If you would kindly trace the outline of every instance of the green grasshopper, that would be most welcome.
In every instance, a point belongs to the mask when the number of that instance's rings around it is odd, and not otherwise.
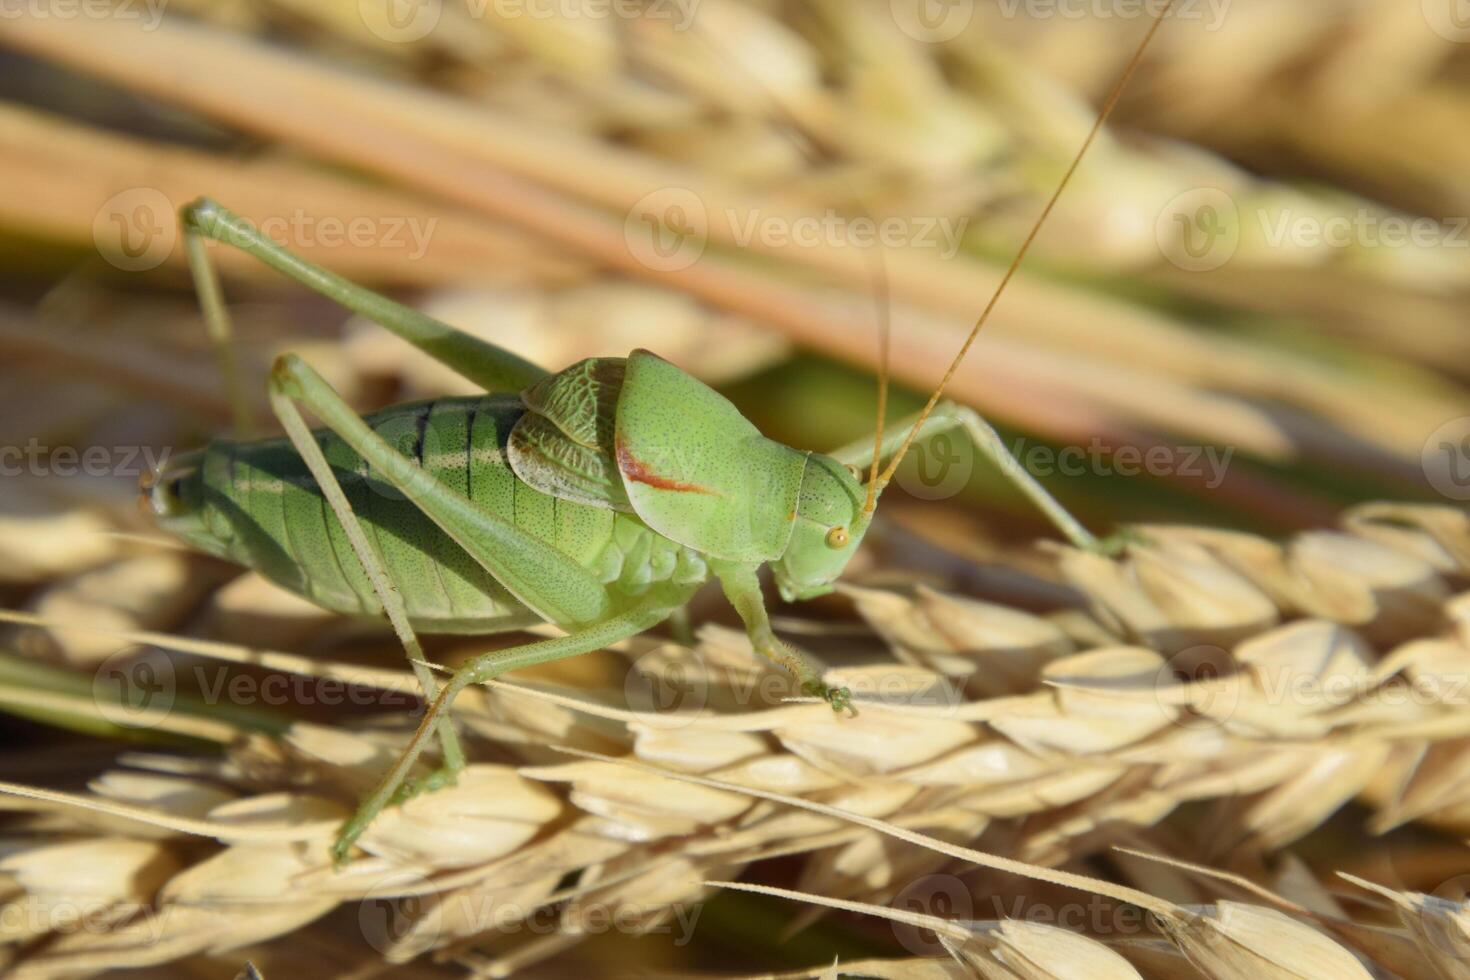
[[[1101,547],[1005,450],[996,432],[974,410],[942,400],[943,391],[1067,183],[1065,177],[923,411],[889,434],[882,427],[887,375],[880,375],[878,429],[873,437],[826,455],[796,450],[766,438],[723,396],[651,352],[585,360],[555,373],[307,262],[263,236],[248,221],[205,199],[181,210],[185,249],[208,327],[225,367],[239,431],[250,427],[230,353],[231,327],[205,241],[229,244],[382,326],[486,390],[487,394],[401,405],[360,418],[303,359],[287,353],[272,368],[268,396],[286,437],[261,441],[219,440],[175,459],[143,481],[144,500],[160,525],[203,551],[249,567],[328,610],[389,618],[430,705],[409,746],[340,832],[332,851],[340,863],[380,810],[417,792],[451,784],[466,760],[446,709],[463,688],[523,668],[590,652],[667,621],[712,577],[743,621],[753,650],[789,670],[804,691],[841,711],[854,710],[850,691],[826,685],[813,665],[774,635],[757,575],[765,564],[788,602],[829,593],[870,527],[880,496],[915,440],[957,428],[1017,483],[1079,548]],[[416,631],[485,634],[519,629],[538,622],[552,623],[567,634],[479,655],[458,668],[441,689],[425,660]],[[432,733],[441,745],[441,766],[423,780],[408,780]],[[1100,131],[1126,73],[1076,160]],[[309,430],[297,405],[308,407],[325,428]]]
[[[514,355],[311,265],[260,235],[248,222],[212,202],[200,200],[182,210],[186,246],[214,337],[229,337],[229,325],[201,239],[227,241],[381,325],[494,394],[404,404],[360,418],[304,360],[288,353],[275,362],[269,398],[287,438],[258,441],[217,440],[145,477],[145,501],[159,524],[201,550],[240,564],[332,611],[390,618],[433,705],[426,725],[465,687],[520,668],[582,654],[656,626],[681,609],[704,583],[715,577],[744,623],[753,649],[791,671],[804,692],[851,711],[851,692],[827,686],[800,653],[778,640],[768,619],[757,573],[767,563],[785,600],[805,600],[828,593],[867,533],[881,492],[913,439],[958,427],[990,454],[1004,451],[994,430],[971,408],[939,402],[907,428],[825,455],[797,450],[766,438],[721,394],[649,351],[585,360],[553,375]],[[439,693],[415,632],[484,634],[516,630],[544,620],[568,634],[476,657],[458,670]],[[419,738],[344,830],[333,851],[341,859],[377,812],[393,800],[423,745]],[[422,786],[450,784],[465,759],[447,717],[438,727],[444,763]],[[1060,520],[1074,542],[1089,548],[1095,542],[1030,476],[1020,476],[1027,491]],[[326,429],[309,431],[296,404],[308,406]]]

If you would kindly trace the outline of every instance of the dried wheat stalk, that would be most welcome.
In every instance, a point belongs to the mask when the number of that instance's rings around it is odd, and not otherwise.
[[[153,963],[166,971],[307,930],[337,907],[357,908],[362,936],[329,959],[369,971],[430,952],[481,977],[534,967],[607,928],[681,936],[715,883],[774,856],[803,855],[796,887],[815,907],[870,912],[939,934],[949,956],[843,965],[844,972],[897,977],[1345,977],[1464,978],[1468,907],[1460,893],[1423,895],[1377,882],[1347,902],[1289,862],[1265,891],[1263,862],[1353,799],[1373,808],[1372,831],[1420,821],[1462,836],[1470,822],[1464,680],[1470,676],[1470,532],[1462,510],[1379,504],[1285,543],[1212,529],[1150,527],[1121,561],[1058,550],[1053,561],[1089,606],[1046,617],[921,586],[845,590],[893,658],[833,672],[876,702],[850,723],[816,705],[783,703],[784,681],[754,665],[737,634],[708,627],[697,650],[642,639],[573,672],[496,686],[459,706],[478,763],[456,789],[412,802],[380,822],[345,875],[326,867],[324,842],[406,733],[408,719],[368,726],[334,718],[277,732],[248,716],[144,715],[152,731],[220,743],[224,757],[123,753],[80,794],[8,784],[0,833],[0,964],[16,976],[70,976]],[[1019,233],[1090,119],[1086,104],[1004,50],[1014,42],[1079,84],[1115,71],[1112,28],[980,20],[950,46],[921,46],[893,31],[879,4],[702,2],[707,36],[583,19],[460,20],[418,45],[383,45],[350,3],[188,4],[221,30],[175,25],[138,37],[110,22],[9,21],[0,42],[80,66],[270,140],[277,149],[368,170],[402,189],[361,188],[295,160],[226,168],[218,158],[5,112],[0,135],[24,150],[40,136],[86,149],[73,182],[120,187],[165,160],[168,192],[261,195],[277,180],[335,208],[391,209],[421,196],[470,206],[443,256],[458,268],[529,243],[527,287],[453,290],[432,300],[448,320],[520,336],[520,351],[551,365],[588,353],[685,339],[704,376],[760,365],[783,348],[752,335],[747,316],[847,358],[870,311],[870,266],[837,249],[771,248],[770,256],[828,282],[817,290],[728,258],[660,285],[596,278],[548,241],[598,262],[622,243],[594,233],[656,185],[696,186],[711,209],[789,218],[826,209],[973,215],[969,249],[984,255]],[[978,402],[1055,437],[1178,430],[1273,457],[1338,454],[1344,432],[1403,464],[1416,460],[1425,432],[1463,409],[1460,387],[1312,362],[1192,329],[1186,320],[1041,279],[1018,282],[968,390]],[[1444,81],[1465,55],[1424,37],[1394,0],[1332,2],[1333,30],[1291,5],[1238,2],[1226,34],[1178,33],[1158,48],[1132,118],[1229,149],[1288,135],[1302,154],[1363,175],[1405,166],[1438,207],[1458,201],[1455,128],[1436,124],[1432,148],[1400,137],[1463,101]],[[1387,350],[1462,375],[1464,266],[1425,252],[1284,250],[1246,239],[1230,266],[1211,276],[1175,275],[1160,254],[1154,221],[1171,196],[1205,185],[1223,187],[1246,213],[1391,216],[1391,207],[1248,176],[1207,153],[1152,140],[1107,138],[1040,247],[1054,265],[1138,276],[1234,308],[1300,314],[1370,355]],[[35,588],[30,613],[74,627],[15,635],[26,655],[91,670],[136,643],[159,665],[161,648],[404,696],[408,676],[173,634],[187,632],[296,649],[318,647],[333,621],[244,577],[221,590],[199,563],[112,536],[144,531],[123,491],[24,478],[5,482],[0,579]],[[902,902],[912,884],[980,864],[1082,887],[1154,918],[1158,932],[1083,934],[1024,918],[939,922]],[[218,413],[218,393],[184,357],[117,341],[114,309],[77,345],[5,311],[0,344],[7,352]],[[994,271],[973,255],[951,264],[908,250],[891,256],[904,376],[922,380],[993,285]],[[7,437],[90,431],[127,399],[70,378],[42,402],[35,379],[7,380],[0,425]],[[367,87],[332,67],[282,63],[240,32],[298,30],[306,20],[406,83],[421,60],[452,61],[437,87]],[[317,361],[351,398],[387,375],[411,392],[446,390],[444,376],[361,333]],[[0,704],[124,735],[91,686],[0,671]],[[1219,822],[1205,848],[1184,848],[1169,814],[1211,800]],[[1260,400],[1304,408],[1324,429],[1285,430]],[[19,155],[1,165],[29,188],[54,159]],[[385,273],[384,255],[349,251],[329,258],[348,271]],[[178,92],[170,68],[187,58],[214,82]],[[1277,85],[1283,67],[1306,76],[1313,112]],[[484,220],[526,187],[516,232]],[[795,149],[791,119],[825,150],[820,164]],[[52,230],[85,242],[88,216],[71,214]],[[37,201],[4,200],[10,218],[36,221]],[[1224,864],[1233,879],[1178,865],[1182,858]],[[648,710],[671,691],[681,712]],[[745,314],[718,316],[691,297]]]
[[[622,33],[598,22],[616,56],[585,61],[578,30],[594,22],[553,17],[517,19],[506,44],[469,60],[506,79],[506,66],[525,64],[544,87],[540,98],[515,81],[500,98],[477,86],[478,102],[405,87],[364,84],[357,76],[282,58],[265,46],[167,21],[142,35],[115,21],[59,26],[44,19],[18,18],[0,42],[74,66],[328,160],[369,169],[412,190],[518,224],[557,246],[778,327],[806,345],[870,364],[868,346],[852,344],[852,331],[871,319],[872,265],[862,250],[825,243],[809,248],[755,237],[743,246],[842,283],[840,289],[798,288],[730,258],[726,248],[749,217],[792,224],[804,215],[852,212],[854,194],[878,215],[972,215],[974,247],[1003,252],[1027,223],[1087,124],[1087,108],[986,44],[977,25],[952,52],[905,37],[876,3],[851,15],[804,22],[809,34],[750,4],[712,0],[699,5],[704,31],[672,31],[656,20]],[[1279,398],[1349,429],[1402,461],[1413,461],[1427,432],[1455,415],[1464,393],[1444,385],[1388,383],[1373,373],[1222,340],[1179,319],[1023,275],[996,316],[985,363],[964,366],[954,391],[991,411],[1067,440],[1146,428],[1238,446],[1271,459],[1336,451],[1309,428],[1288,432],[1254,401]],[[1155,231],[1171,200],[1207,186],[1225,189],[1244,215],[1307,215],[1322,221],[1366,211],[1382,219],[1391,212],[1362,199],[1319,195],[1247,176],[1216,159],[1169,146],[1132,147],[1109,139],[1089,163],[1055,225],[1053,261],[1089,264],[1099,273],[1170,269]],[[947,260],[932,250],[905,247],[886,254],[895,300],[895,373],[919,385],[982,304],[998,277],[995,268],[965,256]],[[1196,276],[1178,288],[1208,291],[1275,268],[1325,267],[1350,283],[1389,281],[1451,293],[1465,285],[1459,256],[1418,248],[1407,263],[1402,249],[1292,251],[1245,238],[1233,263],[1218,276]],[[629,259],[621,222],[651,190],[693,188],[711,217],[712,248],[692,267],[667,276]],[[1413,333],[1379,320],[1359,337],[1443,364],[1446,350],[1462,350],[1461,307],[1449,298],[1437,313],[1421,309]],[[722,142],[786,142],[790,167],[809,178],[794,192],[774,189],[767,175],[721,173]],[[816,170],[789,147],[790,116],[838,146],[839,164]],[[1345,302],[1347,286],[1320,291],[1317,314],[1350,325],[1384,304]],[[716,111],[724,132],[670,146],[669,126]],[[207,82],[180,91],[162,65],[193,65]],[[648,99],[677,101],[646,119],[612,113]],[[987,176],[979,190],[954,191],[955,176],[980,166]],[[773,91],[754,100],[729,93],[749,92],[749,61]],[[956,68],[967,84],[952,87],[941,72],[940,54],[969,62]],[[579,95],[597,102],[581,119],[554,111]],[[652,79],[627,76],[629,65],[651,65]],[[608,127],[633,133],[617,144],[601,137]],[[491,18],[474,24],[480,33],[509,28]],[[1045,411],[1030,394],[1040,388],[1052,393]],[[1082,236],[1100,228],[1114,238],[1098,243]],[[1190,33],[1176,43],[1203,45]]]
[[[637,667],[624,687],[504,683],[464,701],[458,715],[485,757],[456,787],[392,810],[364,840],[365,856],[334,875],[324,847],[337,822],[406,735],[406,723],[369,729],[298,724],[283,736],[218,733],[230,750],[219,762],[133,754],[79,797],[7,785],[13,819],[3,862],[13,918],[29,925],[9,939],[15,952],[42,933],[55,938],[17,960],[14,976],[58,976],[239,948],[300,928],[340,904],[415,897],[415,916],[381,950],[393,962],[432,950],[488,975],[560,952],[590,929],[578,915],[610,914],[632,931],[677,929],[707,892],[706,884],[776,854],[807,854],[797,887],[826,903],[889,904],[908,884],[961,858],[1093,890],[1154,912],[1163,934],[1104,944],[1030,923],[948,927],[964,968],[988,977],[1023,955],[1165,975],[1157,964],[1191,962],[1206,976],[1356,976],[1343,965],[1378,955],[1353,929],[1236,901],[1189,909],[1122,886],[1053,871],[1116,843],[1143,840],[1168,813],[1185,802],[1235,797],[1219,853],[1276,849],[1311,829],[1352,798],[1373,802],[1378,827],[1425,819],[1464,832],[1470,805],[1463,773],[1470,652],[1464,625],[1470,598],[1449,588],[1470,570],[1470,525],[1459,510],[1376,505],[1347,516],[1343,533],[1302,536],[1282,547],[1243,534],[1155,529],[1121,561],[1062,554],[1061,566],[1092,601],[1094,620],[1052,620],[924,589],[912,594],[850,587],[861,613],[907,663],[841,668],[831,673],[869,699],[858,719],[837,720],[823,704],[781,703],[783,679],[762,672],[736,633],[708,627],[697,651],[644,639],[623,645]],[[1431,963],[1460,905],[1388,890],[1409,924],[1389,933],[1398,952]],[[320,676],[330,668],[308,659],[100,626],[91,632]],[[550,907],[561,916],[555,936],[481,953],[475,947],[517,930]],[[337,666],[331,675],[411,691],[410,675]],[[678,691],[681,711],[654,712],[644,698],[649,683]],[[1004,840],[1006,858],[977,858],[968,844]],[[909,847],[880,846],[884,834],[908,835]],[[1082,975],[1044,964],[1036,976]],[[88,930],[67,925],[87,909]],[[569,763],[557,750],[593,754]]]

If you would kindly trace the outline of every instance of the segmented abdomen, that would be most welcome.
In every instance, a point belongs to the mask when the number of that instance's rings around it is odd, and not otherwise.
[[[538,493],[516,478],[506,461],[504,444],[524,409],[516,396],[481,396],[399,405],[365,417],[377,433],[450,486],[626,591],[650,580],[704,575],[703,563],[671,552],[667,542],[632,517]],[[326,608],[349,613],[377,614],[379,604],[343,530],[302,460],[286,439],[250,443],[216,442],[209,447],[203,461],[207,523],[214,534],[231,541],[231,557]],[[525,626],[538,618],[395,489],[369,473],[363,460],[335,434],[322,430],[315,434],[354,511],[398,587],[416,627],[433,632],[490,632]]]

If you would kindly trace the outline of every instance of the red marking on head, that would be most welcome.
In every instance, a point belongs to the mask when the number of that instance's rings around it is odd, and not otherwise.
[[[688,492],[719,496],[719,492],[696,484],[680,481],[654,473],[647,464],[634,456],[627,448],[620,438],[615,443],[617,459],[620,471],[625,478],[657,488],[679,492]]]

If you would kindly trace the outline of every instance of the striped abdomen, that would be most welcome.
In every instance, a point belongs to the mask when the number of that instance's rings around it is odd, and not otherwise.
[[[704,575],[703,564],[630,516],[541,494],[514,477],[503,452],[510,430],[525,410],[515,396],[481,396],[399,405],[365,417],[377,433],[449,486],[598,574],[624,592],[644,581]],[[324,607],[347,613],[377,614],[380,606],[343,530],[307,469],[287,440],[248,443],[215,442],[202,457],[204,520],[211,535],[227,542],[227,555]],[[393,487],[370,475],[362,459],[331,431],[318,431],[316,436],[350,503],[400,591],[415,626],[430,632],[490,632],[525,626],[538,618]]]

